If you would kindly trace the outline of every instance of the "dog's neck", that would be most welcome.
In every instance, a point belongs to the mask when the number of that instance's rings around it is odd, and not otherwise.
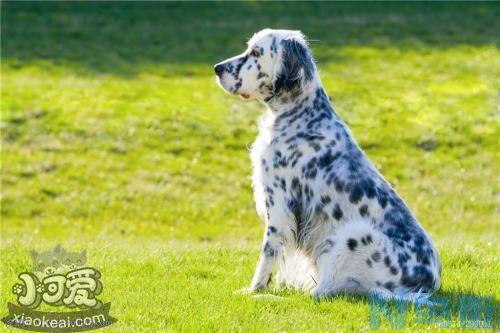
[[[295,89],[291,91],[284,91],[278,94],[275,94],[271,97],[266,100],[262,101],[266,106],[268,110],[277,115],[287,112],[296,107],[300,104],[305,104],[307,101],[312,103],[315,99],[318,91],[324,91],[321,81],[317,78],[316,78],[304,84],[299,88]]]

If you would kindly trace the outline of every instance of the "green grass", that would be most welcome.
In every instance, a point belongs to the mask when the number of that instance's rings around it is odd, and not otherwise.
[[[299,29],[308,35],[328,94],[367,154],[403,197],[434,239],[443,259],[443,282],[440,294],[456,300],[461,294],[500,297],[498,246],[499,215],[500,59],[499,3],[410,3],[406,4],[328,3],[10,3],[2,2],[1,132],[2,136],[1,251],[1,314],[7,313],[6,302],[15,300],[10,290],[19,272],[30,268],[29,248],[44,250],[59,243],[68,248],[89,250],[89,263],[102,271],[104,285],[103,300],[112,302],[111,314],[119,320],[109,331],[356,331],[369,329],[367,300],[341,297],[330,302],[314,303],[307,295],[281,290],[282,300],[257,299],[232,293],[249,284],[258,255],[262,226],[255,215],[249,177],[251,170],[247,151],[256,134],[256,120],[264,107],[226,95],[215,84],[211,65],[241,51],[250,34],[267,26]],[[409,320],[406,326],[415,330],[428,329]],[[494,322],[498,327],[498,305]]]

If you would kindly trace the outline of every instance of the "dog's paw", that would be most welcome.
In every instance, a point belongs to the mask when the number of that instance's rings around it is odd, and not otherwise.
[[[251,296],[253,297],[251,298],[256,299],[274,300],[282,300],[287,299],[284,297],[271,294],[256,294]]]
[[[256,293],[263,291],[267,289],[267,285],[263,285],[259,284],[257,285],[252,285],[249,287],[238,290],[234,292],[234,294],[247,295],[248,295]]]
[[[323,288],[319,288],[317,287],[313,289],[310,294],[312,299],[316,301],[319,301],[327,299],[331,297],[331,293],[330,291]]]
[[[234,291],[233,294],[238,295],[250,295],[254,293],[256,291],[248,287],[245,288],[244,288]]]

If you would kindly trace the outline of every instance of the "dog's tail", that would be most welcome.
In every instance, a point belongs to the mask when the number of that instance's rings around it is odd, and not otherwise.
[[[278,274],[276,278],[276,282],[278,286],[285,286],[286,288],[305,291],[311,290],[316,284],[316,275],[315,270],[309,259],[299,250],[295,248],[285,248],[283,259],[278,266]]]

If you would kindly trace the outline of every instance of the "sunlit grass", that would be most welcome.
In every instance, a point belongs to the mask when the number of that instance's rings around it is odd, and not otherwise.
[[[438,5],[299,4],[295,7],[281,4],[113,4],[105,9],[94,4],[61,4],[2,4],[2,89],[1,102],[2,158],[2,304],[13,300],[10,288],[20,271],[30,268],[28,248],[46,249],[59,242],[69,248],[88,249],[90,263],[103,272],[104,299],[111,301],[116,331],[201,331],[357,331],[369,328],[367,300],[339,299],[319,305],[300,293],[282,292],[284,300],[257,300],[232,293],[248,284],[257,258],[262,226],[255,215],[249,176],[251,172],[248,150],[257,132],[256,120],[264,107],[226,95],[214,83],[211,65],[240,51],[250,33],[268,25],[301,29],[309,36],[327,92],[336,108],[370,158],[397,189],[436,242],[443,259],[443,295],[469,294],[500,297],[498,285],[498,163],[500,60],[497,30],[498,5]]]

